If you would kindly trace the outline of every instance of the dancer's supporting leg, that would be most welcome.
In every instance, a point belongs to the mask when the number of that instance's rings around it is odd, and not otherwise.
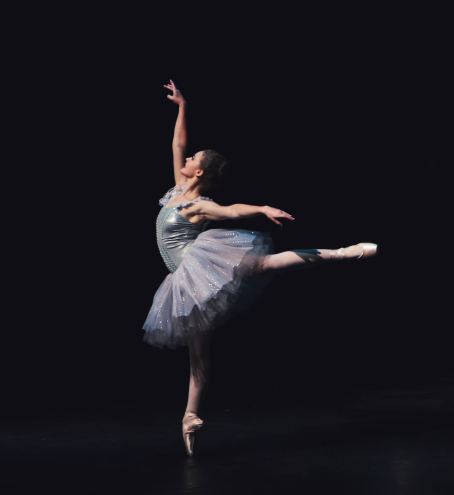
[[[264,271],[271,271],[279,273],[291,270],[306,268],[319,265],[328,261],[332,261],[346,259],[355,259],[363,256],[366,257],[376,254],[377,245],[368,243],[359,244],[335,250],[323,249],[301,249],[284,252],[266,256],[263,265]]]
[[[182,422],[182,430],[184,442],[187,454],[192,457],[196,432],[203,426],[203,421],[198,416],[200,410],[203,397],[206,393],[210,379],[211,369],[210,347],[213,331],[198,336],[190,338],[188,342],[190,361],[190,379],[188,401],[185,413]]]
[[[211,364],[210,347],[213,334],[213,330],[206,333],[192,338],[188,342],[190,362],[190,374],[189,391],[186,412],[190,412],[198,414],[200,411],[202,400],[206,393],[209,384],[211,373]]]

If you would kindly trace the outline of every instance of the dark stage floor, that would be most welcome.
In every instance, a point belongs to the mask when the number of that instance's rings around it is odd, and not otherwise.
[[[318,392],[306,397],[298,390],[280,392],[237,394],[223,392],[212,385],[202,418],[206,421],[196,440],[196,457],[187,458],[181,436],[182,407],[171,401],[156,406],[150,402],[81,409],[70,413],[49,415],[40,419],[1,423],[1,493],[122,494],[266,494],[273,493],[375,495],[437,495],[454,493],[454,380],[439,379],[423,383],[367,390]]]

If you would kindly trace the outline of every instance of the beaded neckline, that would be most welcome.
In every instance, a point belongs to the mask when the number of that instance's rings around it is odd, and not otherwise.
[[[167,192],[159,201],[160,206],[165,206],[169,201],[171,199],[175,196],[183,192],[186,185],[186,181],[185,183],[176,185]],[[211,198],[200,196],[192,200],[180,203],[171,207],[176,206],[182,208],[198,201],[203,200],[213,201]]]
[[[194,199],[191,199],[191,201],[187,201],[182,203],[179,203],[175,205],[169,206],[165,206],[164,204],[164,208],[172,208],[176,206],[183,208],[186,206],[188,206],[203,200],[208,201],[213,201],[213,200],[204,196],[200,196]]]

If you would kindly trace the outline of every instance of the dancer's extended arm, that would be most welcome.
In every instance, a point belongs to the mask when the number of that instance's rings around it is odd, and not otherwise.
[[[283,224],[276,219],[278,218],[286,218],[290,220],[294,220],[293,216],[279,209],[268,206],[258,206],[243,204],[235,204],[228,206],[222,206],[214,202],[205,200],[200,200],[191,207],[190,216],[198,215],[209,220],[213,220],[217,221],[229,219],[236,219],[257,216],[262,214],[266,216],[275,223],[281,226]]]
[[[184,183],[187,179],[179,172],[184,166],[185,155],[187,144],[186,113],[186,102],[181,93],[176,87],[172,80],[170,80],[170,84],[163,86],[173,91],[173,95],[167,95],[168,98],[179,106],[179,110],[175,126],[172,145],[174,168],[175,183],[178,184]]]

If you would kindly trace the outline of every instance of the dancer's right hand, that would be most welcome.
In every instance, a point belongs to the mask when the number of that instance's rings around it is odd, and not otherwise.
[[[167,97],[175,103],[179,105],[186,103],[181,93],[176,87],[173,81],[170,78],[170,84],[164,85],[165,88],[169,89],[174,93],[171,95],[167,95]]]
[[[270,220],[279,225],[282,227],[282,223],[277,220],[277,218],[286,218],[293,221],[295,220],[293,216],[287,213],[282,210],[278,209],[268,206],[263,206],[262,211]]]

